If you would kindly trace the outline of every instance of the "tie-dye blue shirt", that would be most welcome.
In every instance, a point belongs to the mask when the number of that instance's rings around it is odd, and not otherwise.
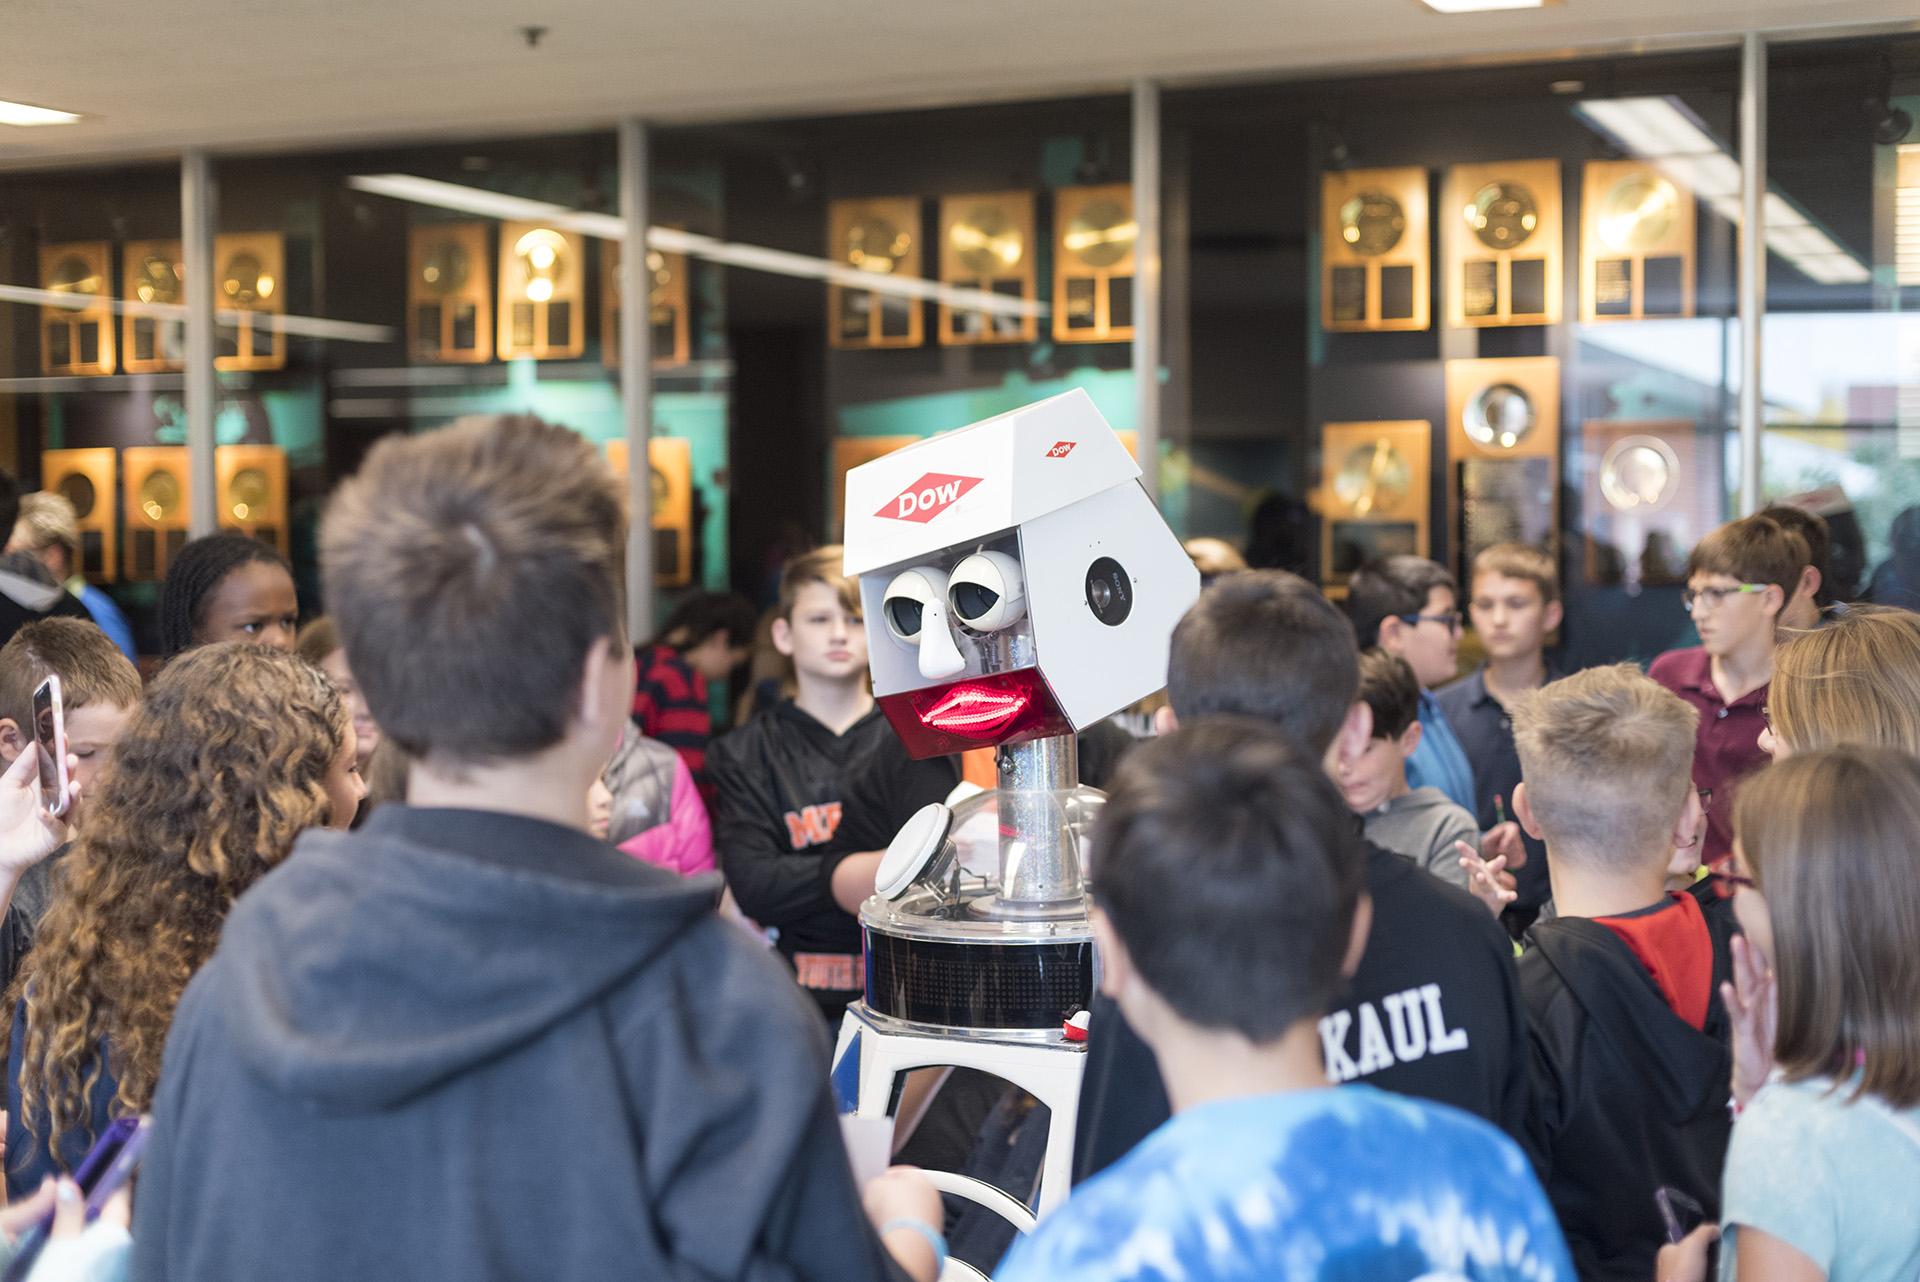
[[[1520,1148],[1496,1129],[1462,1111],[1357,1085],[1220,1101],[1178,1113],[1112,1167],[1076,1189],[1068,1202],[1013,1247],[995,1276],[1000,1282],[1273,1280],[1277,1282],[1402,1282],[1468,1279],[1477,1282],[1574,1282],[1573,1267],[1549,1204]]]

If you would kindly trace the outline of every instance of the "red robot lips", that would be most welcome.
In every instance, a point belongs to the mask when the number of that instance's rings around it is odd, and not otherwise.
[[[881,696],[878,703],[910,755],[916,759],[961,752],[980,747],[1005,745],[1075,732],[1037,668],[1025,668]]]
[[[915,710],[923,724],[933,729],[981,740],[993,739],[1013,725],[1030,706],[1031,698],[1027,690],[993,689],[970,683],[963,683],[948,688],[923,707],[917,698]]]

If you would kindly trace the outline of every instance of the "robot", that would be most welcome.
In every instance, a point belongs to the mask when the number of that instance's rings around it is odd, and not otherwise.
[[[967,1176],[936,1175],[941,1188],[989,1205],[1025,1229],[1067,1195],[1077,1097],[1084,1064],[1084,1013],[1096,985],[1096,958],[1088,911],[1088,839],[1103,796],[1079,785],[1075,733],[1164,687],[1171,631],[1200,591],[1198,573],[1138,481],[1140,470],[1083,390],[1076,390],[902,449],[848,473],[845,572],[859,580],[876,700],[912,756],[922,757],[995,747],[998,787],[917,812],[891,844],[862,913],[867,988],[845,1017],[835,1053],[834,1084],[843,1112],[870,1117],[893,1115],[908,1071],[935,1066],[975,1067],[1026,1089],[1050,1110],[1046,1150],[1035,1208]]]

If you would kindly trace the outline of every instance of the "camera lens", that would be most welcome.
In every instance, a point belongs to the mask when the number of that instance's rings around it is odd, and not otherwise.
[[[1085,583],[1086,599],[1090,609],[1099,621],[1108,626],[1119,626],[1130,614],[1132,602],[1131,581],[1123,567],[1111,557],[1103,557],[1096,560],[1088,569]]]

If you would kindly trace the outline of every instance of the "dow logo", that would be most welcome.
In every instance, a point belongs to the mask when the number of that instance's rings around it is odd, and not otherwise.
[[[1065,458],[1073,449],[1077,443],[1072,441],[1059,441],[1048,451],[1045,457],[1052,458]]]
[[[879,517],[921,523],[929,522],[980,483],[982,478],[928,472],[884,505],[875,515]]]

